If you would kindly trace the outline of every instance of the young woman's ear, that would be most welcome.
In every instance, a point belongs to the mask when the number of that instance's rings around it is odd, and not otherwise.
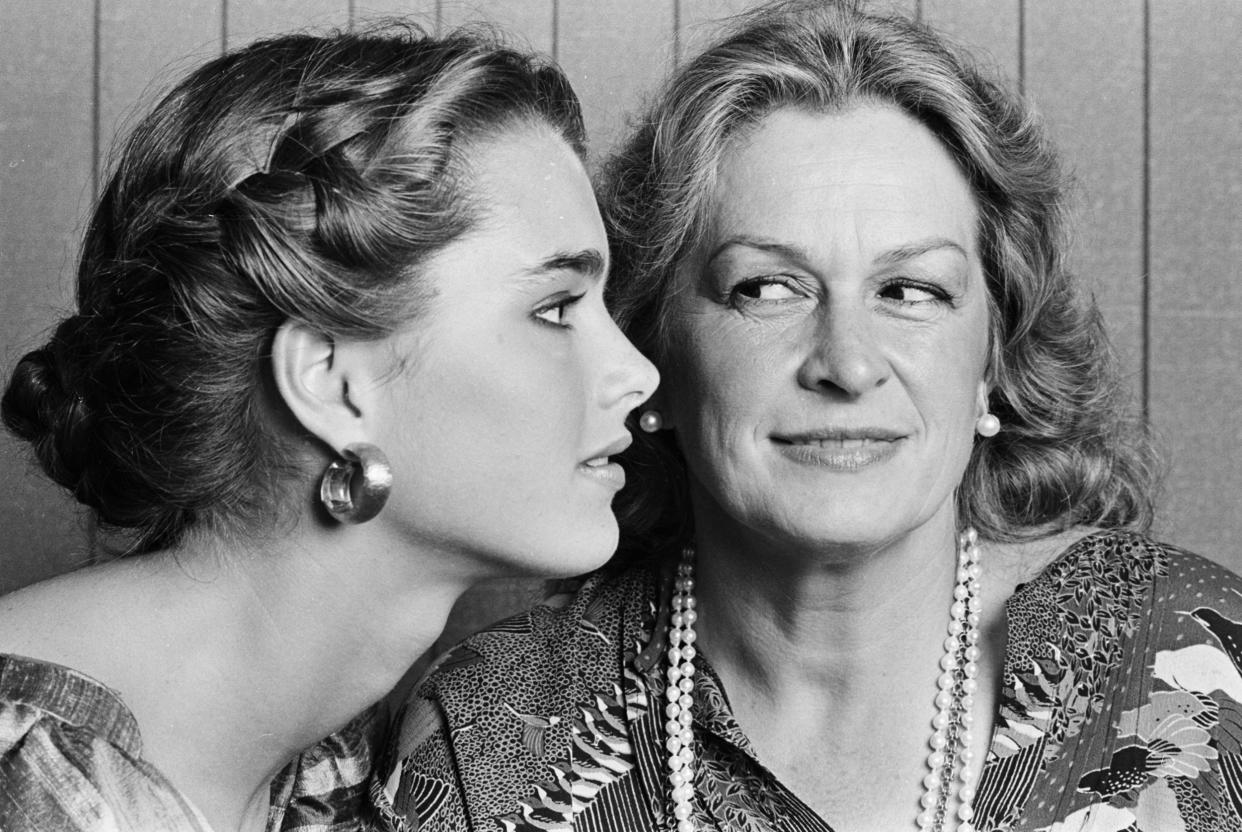
[[[353,443],[371,441],[369,419],[373,414],[375,381],[365,345],[339,341],[302,323],[287,320],[278,329],[273,340],[271,358],[276,387],[289,410],[306,430],[337,451]]]

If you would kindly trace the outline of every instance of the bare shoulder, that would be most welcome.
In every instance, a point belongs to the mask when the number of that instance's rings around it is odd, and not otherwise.
[[[65,656],[56,648],[57,636],[65,627],[67,618],[72,618],[73,582],[67,574],[26,586],[0,597],[0,652],[61,663]]]
[[[125,652],[115,645],[120,615],[116,611],[125,609],[124,601],[118,601],[116,589],[100,579],[101,567],[90,567],[41,581],[0,597],[0,652],[54,663],[89,672],[114,652]]]

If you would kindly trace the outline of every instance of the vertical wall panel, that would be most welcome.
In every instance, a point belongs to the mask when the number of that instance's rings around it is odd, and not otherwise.
[[[407,17],[425,28],[430,32],[436,29],[439,4],[437,0],[354,0],[351,4],[353,22],[355,26],[364,25],[369,20],[390,17]]]
[[[1151,316],[1150,414],[1173,458],[1162,525],[1170,539],[1213,556],[1237,569],[1242,568],[1242,453],[1242,371],[1238,370],[1242,349],[1242,71],[1238,44],[1242,37],[1242,5],[1232,0],[1201,0],[1190,5],[1176,0],[1151,0],[1150,210]]]
[[[866,0],[866,7],[870,10],[878,12],[895,13],[917,18],[919,14],[919,5],[918,0]]]
[[[550,55],[554,52],[554,33],[555,13],[554,0],[531,0],[521,3],[515,3],[510,0],[443,0],[440,12],[441,29],[445,31],[462,24],[474,21],[487,21],[495,24],[522,44],[540,52]]]
[[[608,0],[562,0],[559,7],[557,56],[584,103],[584,111],[593,157],[602,158],[622,135],[628,118],[634,114],[641,102],[672,67],[674,32],[674,0],[635,0],[625,3],[615,3]]]
[[[986,66],[995,67],[1005,78],[1017,84],[1020,78],[1021,49],[1019,34],[1021,27],[1021,0],[921,0],[921,19],[957,42],[969,47],[972,53]]]
[[[106,174],[108,157],[117,135],[124,135],[136,120],[150,110],[164,92],[201,63],[221,53],[221,25],[224,0],[182,0],[176,4],[153,4],[146,0],[101,0],[99,24],[100,55],[98,88],[99,96],[100,171]]]
[[[1047,121],[1047,126],[1078,186],[1072,266],[1080,279],[1095,292],[1139,404],[1141,398],[1144,276],[1143,200],[1144,154],[1144,29],[1142,0],[1041,0],[1027,5],[1026,92]]]
[[[693,57],[714,40],[728,24],[729,18],[761,4],[762,0],[676,0],[678,22],[676,62],[680,63]]]
[[[677,0],[679,23],[677,62],[682,61],[694,55],[714,39],[731,17],[762,4],[764,0]],[[917,0],[867,0],[866,9],[878,11],[890,11],[915,16],[917,9]]]
[[[350,5],[348,0],[224,0],[226,11],[226,45],[232,49],[260,37],[297,29],[331,27],[347,27],[350,19]]]
[[[43,342],[54,320],[72,304],[74,263],[80,230],[91,199],[93,136],[93,5],[79,0],[46,0],[37,6],[5,7],[0,23],[0,369],[4,384],[21,354]],[[86,539],[71,500],[29,463],[26,448],[0,429],[0,470],[6,472],[0,515],[3,543],[0,552],[0,592],[66,569],[84,553]]]

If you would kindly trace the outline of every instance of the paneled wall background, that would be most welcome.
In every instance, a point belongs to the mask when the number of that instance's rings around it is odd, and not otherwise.
[[[1045,116],[1080,182],[1076,270],[1096,290],[1129,375],[1136,402],[1158,432],[1170,463],[1157,534],[1242,570],[1242,371],[1242,46],[1242,3],[1237,0],[881,0],[930,23],[966,45],[1030,96]],[[114,137],[180,75],[201,60],[266,33],[304,27],[349,27],[377,15],[406,14],[439,31],[469,20],[490,19],[562,62],[583,99],[596,155],[607,153],[639,102],[668,70],[714,32],[718,20],[754,4],[745,0],[46,0],[0,0],[0,368],[6,375],[22,352],[39,343],[57,312],[71,302],[75,249]],[[30,466],[9,437],[0,438],[0,592],[71,567],[90,549],[90,523]],[[448,638],[525,600],[531,587],[504,584],[481,588],[465,601]]]

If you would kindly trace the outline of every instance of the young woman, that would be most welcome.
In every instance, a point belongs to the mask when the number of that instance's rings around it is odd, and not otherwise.
[[[389,30],[329,37],[289,36],[258,43],[208,63],[170,93],[129,139],[90,223],[79,268],[77,310],[17,365],[3,398],[4,421],[32,447],[44,470],[121,536],[124,556],[23,589],[0,600],[0,829],[254,830],[302,823],[282,810],[293,780],[289,759],[381,698],[437,636],[454,601],[472,582],[501,574],[576,574],[606,561],[618,538],[610,504],[625,475],[610,458],[630,443],[623,419],[653,391],[658,375],[621,335],[602,304],[608,245],[581,158],[584,139],[577,99],[558,70],[477,35],[427,39],[416,30]],[[341,736],[335,761],[295,779],[343,818],[361,794],[370,763],[365,716]]]

